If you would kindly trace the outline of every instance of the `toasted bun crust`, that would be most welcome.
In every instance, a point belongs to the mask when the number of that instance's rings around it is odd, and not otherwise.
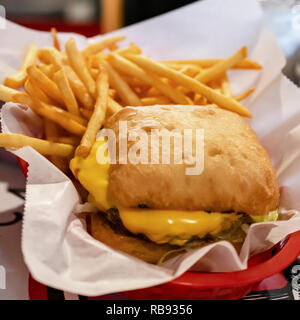
[[[119,121],[127,121],[128,130],[143,128],[149,136],[151,129],[188,129],[204,128],[204,171],[199,175],[186,175],[184,170],[192,165],[180,164],[138,164],[134,165],[129,162],[125,165],[117,163],[110,165],[109,192],[116,204],[125,207],[136,207],[140,204],[144,204],[153,209],[178,209],[187,210],[232,211],[243,212],[252,215],[266,215],[270,211],[277,209],[279,202],[279,191],[274,169],[266,151],[259,142],[255,133],[245,121],[237,114],[217,108],[208,106],[154,106],[150,107],[126,107],[110,118],[106,126],[114,130],[117,137],[117,150],[119,150]],[[174,159],[174,150],[171,146],[170,159]],[[193,138],[193,153],[195,156],[196,144]],[[128,149],[137,142],[128,142]],[[150,137],[148,147],[149,161],[150,159]]]
[[[162,256],[169,251],[178,248],[169,244],[162,245],[158,245],[153,242],[147,241],[136,237],[123,235],[116,233],[106,221],[103,213],[91,213],[90,234],[97,240],[117,250],[119,250],[143,260],[150,263],[157,263]]]

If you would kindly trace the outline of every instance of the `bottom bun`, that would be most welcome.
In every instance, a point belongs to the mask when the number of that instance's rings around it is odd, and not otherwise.
[[[87,227],[89,233],[97,240],[117,250],[121,251],[152,264],[156,264],[163,257],[163,261],[167,260],[175,256],[184,252],[184,248],[167,244],[157,244],[148,240],[132,235],[125,235],[113,229],[103,213],[99,212],[97,213],[93,213],[86,215]],[[203,239],[196,244],[191,249],[199,248],[212,243],[217,242],[215,241]],[[234,247],[239,255],[244,239],[241,241],[230,241],[234,239],[228,240]]]
[[[150,263],[154,264],[158,262],[161,257],[171,250],[178,249],[178,247],[166,244],[160,245],[154,243],[134,236],[120,234],[113,230],[104,215],[100,213],[92,213],[90,216],[90,223],[89,227],[92,237],[101,242],[113,248],[114,249],[119,250]],[[173,257],[175,255],[169,255]]]

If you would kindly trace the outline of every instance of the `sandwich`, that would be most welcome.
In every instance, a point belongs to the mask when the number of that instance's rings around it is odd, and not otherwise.
[[[278,216],[279,192],[275,171],[267,152],[260,143],[255,133],[244,119],[236,114],[212,105],[205,106],[169,106],[125,107],[108,119],[102,131],[113,132],[114,140],[102,135],[95,143],[89,155],[85,158],[75,156],[70,163],[71,170],[80,183],[89,193],[89,200],[98,210],[89,216],[89,231],[94,238],[113,248],[151,263],[156,263],[171,253],[176,253],[225,239],[235,245],[241,244],[251,223],[276,220]],[[164,133],[170,133],[168,143],[164,145]],[[192,134],[191,141],[184,140],[186,132]],[[153,141],[156,141],[156,148],[153,152]],[[126,157],[119,154],[127,150]],[[201,134],[198,142],[196,132]],[[127,130],[124,135],[124,124]],[[182,158],[178,157],[178,149]],[[164,156],[171,161],[165,161]],[[106,157],[106,161],[100,160]]]

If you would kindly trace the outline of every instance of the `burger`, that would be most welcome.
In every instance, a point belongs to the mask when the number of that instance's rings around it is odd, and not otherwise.
[[[90,233],[96,239],[107,245],[150,263],[157,263],[171,254],[222,240],[226,240],[237,246],[243,242],[248,228],[251,223],[276,220],[279,201],[279,191],[274,168],[266,151],[260,143],[255,133],[243,118],[237,114],[212,106],[168,106],[126,107],[108,119],[102,132],[113,133],[109,136],[102,135],[95,143],[89,156],[83,159],[75,156],[70,163],[71,170],[80,183],[89,193],[88,199],[98,210],[90,215]],[[165,137],[162,132],[172,133],[168,143],[164,145]],[[192,133],[192,137],[189,141],[184,139],[187,133]],[[165,155],[169,156],[170,162],[164,161]],[[188,156],[180,160],[179,154]],[[199,141],[195,132],[201,133]]]

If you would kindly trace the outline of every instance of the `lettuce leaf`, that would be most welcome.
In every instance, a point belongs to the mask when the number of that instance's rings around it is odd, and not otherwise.
[[[278,218],[278,208],[277,210],[269,212],[268,215],[261,216],[257,216],[251,215],[251,217],[255,223],[262,222],[267,222],[276,221]]]

